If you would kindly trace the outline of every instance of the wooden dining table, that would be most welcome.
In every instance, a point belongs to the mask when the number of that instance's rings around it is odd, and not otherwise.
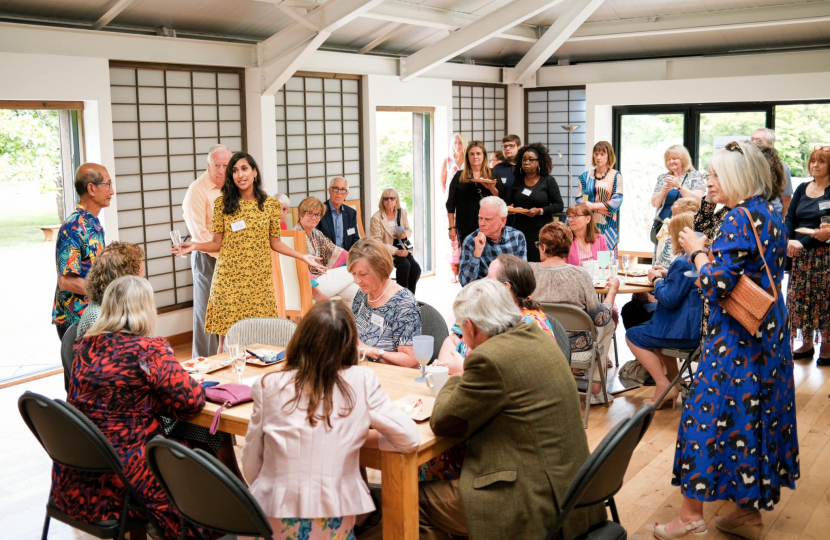
[[[457,439],[435,436],[427,421],[418,424],[421,443],[416,452],[403,454],[370,448],[361,448],[360,459],[361,466],[381,471],[383,521],[383,538],[406,540],[416,540],[419,534],[418,473],[419,466],[461,442]],[[383,389],[393,401],[409,395],[430,395],[425,383],[417,383],[414,379],[420,374],[420,370],[370,362],[360,362],[378,375]],[[224,409],[221,413],[218,430],[245,437],[253,410],[251,402]],[[219,404],[208,402],[202,411],[186,421],[201,426],[210,427]],[[260,366],[248,363],[243,374],[244,379],[283,369],[284,361],[270,366]],[[204,381],[237,382],[237,376],[229,366],[204,376]],[[266,349],[281,351],[285,348],[251,343],[246,349]],[[211,362],[226,361],[230,358],[226,353],[207,358]]]
[[[654,290],[653,284],[647,283],[647,275],[626,276],[621,269],[617,276],[620,281],[620,285],[617,294],[629,294],[645,292],[649,293]],[[594,288],[598,295],[605,296],[609,291],[607,284],[607,280],[594,278]],[[632,265],[629,271],[635,271],[646,272],[650,267],[650,265]]]

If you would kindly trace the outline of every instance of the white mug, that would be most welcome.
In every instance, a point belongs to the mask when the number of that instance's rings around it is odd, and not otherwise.
[[[595,261],[586,261],[582,263],[583,268],[587,271],[592,278],[594,277],[595,273]]]
[[[426,385],[431,389],[431,395],[437,396],[440,391],[446,383],[449,377],[448,367],[443,366],[427,366],[426,369],[426,377],[425,375]]]

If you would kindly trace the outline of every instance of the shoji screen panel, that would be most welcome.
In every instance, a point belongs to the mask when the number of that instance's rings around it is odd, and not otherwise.
[[[278,176],[278,190],[290,197],[292,206],[297,206],[304,197],[313,196],[324,202],[327,198],[327,184],[330,179],[341,176],[348,180],[350,192],[347,199],[362,199],[362,160],[360,145],[362,129],[361,120],[360,77],[297,72],[276,95],[276,121]]]
[[[462,133],[470,142],[474,140],[483,141],[488,152],[501,150],[501,139],[506,135],[507,115],[506,85],[458,82],[454,81],[452,90],[453,94],[453,127],[454,133]]]
[[[525,93],[525,103],[527,132],[525,138],[528,143],[538,142],[547,145],[554,162],[553,174],[558,182],[565,201],[567,193],[567,174],[563,161],[568,164],[572,174],[571,200],[566,201],[566,207],[571,205],[579,190],[578,176],[585,170],[585,120],[586,116],[585,87],[576,88],[548,88],[528,89]],[[578,125],[571,138],[571,155],[568,154],[568,132],[561,126],[568,125]],[[559,158],[557,152],[562,152],[563,158]]]
[[[145,273],[154,288],[156,304],[161,312],[192,306],[192,278],[189,258],[175,258],[170,253],[170,231],[175,229],[187,234],[181,206],[187,187],[206,170],[207,152],[212,145],[221,143],[236,151],[245,150],[244,72],[240,70],[147,64],[110,63],[110,73],[119,233],[120,240],[140,244],[146,253]]]

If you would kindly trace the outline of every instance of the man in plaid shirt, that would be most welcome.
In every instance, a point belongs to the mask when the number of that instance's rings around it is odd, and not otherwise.
[[[506,204],[500,197],[490,196],[482,199],[480,203],[479,218],[479,228],[464,239],[462,249],[458,277],[459,282],[463,285],[487,277],[489,264],[500,255],[505,253],[514,255],[526,260],[527,245],[523,233],[511,227],[506,226],[508,211]]]

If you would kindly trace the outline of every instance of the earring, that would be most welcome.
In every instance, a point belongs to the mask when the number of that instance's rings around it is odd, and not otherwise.
[[[541,170],[540,166],[538,167],[537,168],[537,174],[540,174]]]

